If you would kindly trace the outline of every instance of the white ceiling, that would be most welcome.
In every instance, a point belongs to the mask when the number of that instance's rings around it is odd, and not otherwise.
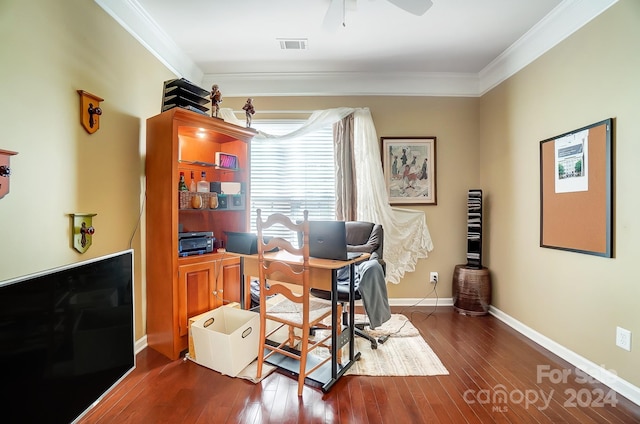
[[[423,16],[415,16],[384,0],[348,0],[343,24],[327,27],[323,22],[330,0],[94,0],[178,75],[206,88],[216,82],[226,95],[281,95],[380,94],[477,96],[482,94],[533,60],[613,4],[618,0],[433,0],[433,5]],[[278,39],[306,39],[308,46],[307,50],[282,50]]]

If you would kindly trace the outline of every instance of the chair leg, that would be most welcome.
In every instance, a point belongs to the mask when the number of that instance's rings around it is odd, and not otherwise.
[[[266,320],[263,315],[261,318],[259,334],[259,342],[257,360],[257,366],[256,379],[260,379],[262,375],[263,364],[264,360],[264,347],[266,335],[266,330],[265,328]]]
[[[355,327],[355,332],[356,336],[358,336],[368,340],[370,344],[371,349],[377,349],[378,345],[378,343],[376,339],[368,334],[367,332],[357,327]]]
[[[257,366],[256,379],[258,380],[261,378],[264,359],[264,346],[261,342],[259,345],[259,350],[257,360]]]
[[[296,343],[295,332],[295,328],[291,326],[289,326],[288,329],[288,343],[290,348],[295,348]]]
[[[377,349],[378,343],[376,339],[368,334],[364,329],[364,327],[369,324],[359,323],[354,325],[355,331],[355,335],[363,338],[369,340],[371,349]],[[349,316],[347,308],[344,308],[342,313],[343,321],[344,325],[348,326],[349,320]]]
[[[298,377],[298,396],[302,396],[304,386],[304,382],[306,377],[306,367],[308,350],[309,338],[309,325],[304,325],[302,331],[302,337],[300,349],[300,365]]]

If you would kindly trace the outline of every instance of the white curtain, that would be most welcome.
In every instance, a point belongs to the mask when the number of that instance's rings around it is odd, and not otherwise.
[[[386,280],[391,283],[398,284],[406,272],[413,272],[418,259],[427,257],[433,247],[424,212],[408,209],[390,207],[381,164],[381,156],[378,139],[369,108],[336,108],[314,112],[303,126],[294,132],[281,136],[270,135],[259,131],[255,138],[288,140],[312,132],[327,125],[332,125],[350,114],[354,113],[354,128],[357,186],[358,220],[380,223],[384,229],[384,250],[383,254],[386,264]],[[247,124],[238,120],[230,108],[221,108],[219,116],[226,121],[242,126]]]

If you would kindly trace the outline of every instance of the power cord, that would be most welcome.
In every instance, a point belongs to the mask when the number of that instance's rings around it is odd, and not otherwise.
[[[140,212],[136,223],[132,232],[131,237],[129,241],[129,247],[131,250],[132,246],[132,242],[135,235],[139,227],[141,219],[142,214],[145,208],[146,202],[146,189],[145,191],[142,204],[140,208]]]
[[[421,322],[429,318],[436,311],[438,304],[439,297],[438,296],[437,289],[438,281],[436,276],[433,289],[428,293],[421,299],[415,303],[401,310],[398,314],[404,314],[405,311],[418,305],[423,301],[429,297],[432,293],[436,293],[435,294],[436,301],[433,309]],[[399,333],[404,327],[407,323],[413,321],[413,313],[425,313],[421,311],[412,311],[409,317],[396,331],[382,336],[378,338],[378,343],[383,344],[392,336]],[[424,337],[421,331],[416,327],[419,333]]]
[[[212,293],[216,299],[217,299],[224,305],[229,304],[234,302],[224,298],[224,287],[220,290],[218,289],[220,273],[223,267],[223,262],[225,258],[226,254],[226,250],[222,251],[222,255],[218,261],[215,272],[214,281],[215,279],[215,285],[214,289]],[[222,295],[219,294],[222,293]]]
[[[224,293],[224,290],[218,290],[219,278],[221,269],[222,269],[224,258],[226,254],[226,251],[223,251],[218,263],[215,267],[215,275],[214,277],[215,285],[214,289],[212,293],[216,299],[220,300],[223,304],[225,304],[225,300],[223,296],[219,296],[220,292]],[[214,265],[216,261],[214,259]],[[229,303],[228,300],[227,303]]]

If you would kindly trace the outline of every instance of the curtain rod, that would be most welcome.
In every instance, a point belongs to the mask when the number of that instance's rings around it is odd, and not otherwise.
[[[315,112],[315,110],[256,110],[255,114],[307,114],[311,114]],[[245,115],[245,110],[232,110],[232,113],[236,114],[236,113]]]

